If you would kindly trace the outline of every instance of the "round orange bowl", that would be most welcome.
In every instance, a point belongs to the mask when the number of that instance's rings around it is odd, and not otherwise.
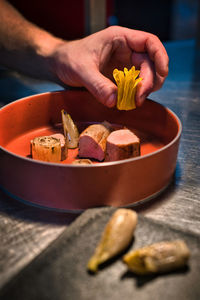
[[[78,211],[92,207],[108,205],[117,207],[137,204],[141,201],[153,198],[167,187],[173,175],[176,165],[179,144],[182,127],[179,119],[171,110],[151,100],[146,100],[143,106],[131,111],[119,111],[115,108],[110,109],[97,102],[87,91],[61,91],[35,95],[24,98],[11,103],[0,110],[0,187],[10,195],[15,198],[30,204],[46,208],[64,211]],[[124,126],[133,130],[139,137],[141,141],[141,156],[133,158],[112,162],[95,163],[91,165],[71,165],[79,150],[69,150],[68,158],[61,163],[50,163],[34,160],[30,156],[30,141],[33,137],[61,132],[61,112],[62,108],[67,111],[81,130],[89,124],[99,122],[107,121],[118,126]]]

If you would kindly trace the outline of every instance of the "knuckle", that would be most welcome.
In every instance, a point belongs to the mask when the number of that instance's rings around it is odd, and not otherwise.
[[[158,36],[154,34],[150,33],[148,34],[151,36],[148,36],[156,42],[160,42],[159,43],[161,42]]]
[[[122,27],[117,25],[113,25],[108,27],[104,30],[108,32],[108,34],[115,35],[119,35],[117,34],[121,33]]]

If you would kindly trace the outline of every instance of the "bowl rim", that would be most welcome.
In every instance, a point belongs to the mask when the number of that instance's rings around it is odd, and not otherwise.
[[[30,163],[34,163],[46,166],[53,167],[57,167],[64,168],[68,167],[73,168],[97,168],[121,164],[128,163],[139,160],[148,158],[149,157],[156,155],[160,152],[164,151],[164,150],[169,148],[172,145],[180,138],[182,131],[182,124],[178,116],[170,109],[162,104],[151,99],[147,98],[147,100],[149,100],[165,108],[173,117],[177,122],[178,126],[178,131],[176,135],[171,141],[172,142],[168,143],[164,146],[159,149],[147,154],[140,156],[116,161],[108,162],[100,162],[95,164],[81,165],[71,164],[65,163],[65,164],[49,162],[45,162],[38,160],[22,156],[8,150],[2,146],[0,144],[0,149],[8,154],[13,156],[19,159],[22,159]],[[61,93],[66,92],[68,91],[73,92],[73,90],[60,90],[58,91],[53,91],[35,94],[24,97],[13,101],[7,104],[0,108],[0,113],[5,109],[10,106],[11,106],[16,103],[23,101],[25,101],[31,98],[36,98],[39,96],[51,94]]]

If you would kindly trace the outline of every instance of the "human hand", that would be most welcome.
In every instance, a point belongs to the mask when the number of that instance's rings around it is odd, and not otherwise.
[[[140,106],[151,92],[159,89],[163,84],[165,79],[168,74],[168,56],[164,47],[158,38],[154,35],[141,31],[134,30],[117,26],[112,26],[80,40],[69,42],[64,42],[58,45],[51,58],[51,66],[54,73],[64,84],[79,87],[85,86],[101,103],[109,107],[115,106],[117,99],[117,87],[113,82],[112,72],[114,68],[122,69],[125,67],[129,68],[134,65],[138,69],[140,69],[140,76],[144,79],[138,85],[136,96],[136,105]]]

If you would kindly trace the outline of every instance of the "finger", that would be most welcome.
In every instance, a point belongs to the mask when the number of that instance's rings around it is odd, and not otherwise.
[[[126,37],[129,46],[133,51],[140,52],[144,52],[148,53],[149,56],[153,63],[154,63],[157,74],[162,77],[166,77],[168,74],[168,69],[169,59],[166,51],[165,48],[157,36],[154,35],[149,33],[135,30],[128,29],[124,29],[124,33]]]
[[[83,86],[85,86],[92,94],[97,100],[106,106],[111,107],[115,106],[117,101],[117,86],[111,81],[107,78],[101,74],[97,68],[90,68],[88,72],[88,68],[87,71],[86,69],[81,79]]]
[[[140,77],[142,77],[142,81],[139,84],[137,88],[135,101],[137,106],[141,106],[144,101],[146,98],[153,90],[154,89],[155,75],[154,67],[152,62],[148,57],[148,55],[139,53],[133,53],[132,57],[132,61],[134,65],[135,65],[137,69],[140,69]]]
[[[136,97],[136,105],[138,106],[142,105],[142,104],[148,95],[152,92],[157,90],[161,88],[164,82],[165,78],[156,73],[155,70],[153,62],[150,60],[147,54],[137,53],[133,53],[132,56],[132,61],[136,68],[140,69],[140,75],[143,79],[142,81],[137,88]]]
[[[166,77],[168,74],[168,69],[169,59],[166,51],[163,45],[157,37],[151,35],[147,37],[146,44],[146,48],[151,60],[154,62],[156,71],[160,77]]]
[[[156,73],[154,80],[154,84],[152,92],[155,91],[159,90],[163,85],[166,78],[167,77],[163,77]]]

